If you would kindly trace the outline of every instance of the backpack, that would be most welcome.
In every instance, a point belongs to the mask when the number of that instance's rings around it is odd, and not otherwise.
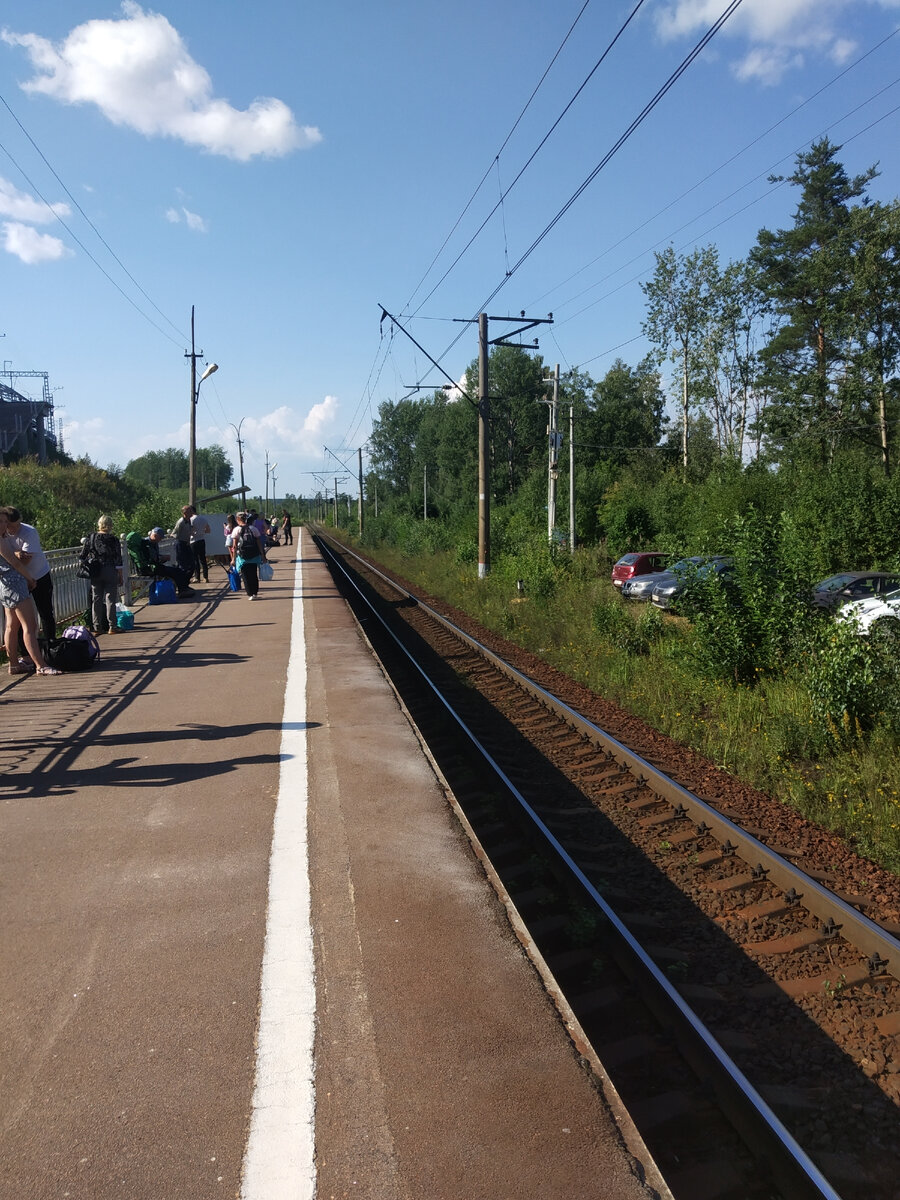
[[[63,631],[62,638],[68,640],[85,643],[87,645],[89,656],[92,661],[100,657],[100,646],[93,632],[83,625],[74,625],[67,628]]]
[[[95,662],[89,642],[63,636],[41,642],[42,653],[49,666],[64,672],[77,672],[91,669]]]
[[[239,535],[236,541],[236,549],[238,554],[245,559],[258,557],[260,554],[259,542],[253,528],[250,524],[241,527]]]

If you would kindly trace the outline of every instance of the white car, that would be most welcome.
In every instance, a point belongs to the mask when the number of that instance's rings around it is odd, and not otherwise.
[[[896,639],[900,638],[900,588],[880,596],[873,596],[846,604],[837,611],[836,620],[853,623],[861,635],[876,633]]]

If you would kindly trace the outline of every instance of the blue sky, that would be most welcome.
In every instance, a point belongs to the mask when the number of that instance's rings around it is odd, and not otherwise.
[[[564,2],[395,0],[311,6],[280,0],[263,3],[105,3],[101,0],[6,0],[0,13],[0,267],[3,370],[48,370],[66,450],[106,466],[157,448],[188,445],[190,316],[195,305],[197,348],[220,367],[199,389],[198,443],[223,445],[238,466],[232,425],[241,425],[248,485],[263,490],[267,451],[279,493],[310,494],[319,475],[345,474],[326,446],[354,469],[380,402],[445,380],[406,338],[379,320],[384,304],[455,380],[477,353],[475,328],[453,320],[473,318],[491,295],[489,314],[554,315],[554,326],[537,330],[544,361],[603,375],[618,354],[634,365],[644,355],[642,280],[652,274],[654,248],[718,244],[723,260],[744,256],[760,228],[790,225],[797,192],[767,183],[768,174],[790,173],[797,151],[827,132],[852,175],[880,162],[870,195],[888,201],[900,193],[900,0],[745,0],[668,93],[535,248],[527,252],[725,8],[728,0],[646,0],[576,99],[572,99],[636,4],[610,0]],[[1,379],[35,395],[34,379]]]

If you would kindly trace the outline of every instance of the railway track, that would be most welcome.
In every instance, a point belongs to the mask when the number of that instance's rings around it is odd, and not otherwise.
[[[556,696],[546,691],[361,557],[319,535],[318,542],[484,850],[575,1015],[575,1042],[603,1062],[679,1200],[706,1198],[897,1197],[900,1174],[900,947],[891,925],[866,917],[867,898],[833,889],[811,868],[802,870],[802,846],[773,845],[766,831],[739,823],[693,794]]]

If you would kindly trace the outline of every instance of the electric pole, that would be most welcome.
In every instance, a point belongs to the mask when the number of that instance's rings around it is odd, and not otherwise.
[[[358,529],[360,538],[362,538],[363,532],[364,511],[363,498],[363,478],[362,455],[362,448],[358,448]]]
[[[551,401],[543,401],[549,405],[548,437],[549,454],[548,461],[548,540],[552,546],[557,516],[558,453],[560,442],[558,431],[558,407],[560,367],[556,364],[554,375],[549,380],[553,385],[553,396]]]
[[[490,477],[489,442],[490,404],[488,385],[488,315],[482,312],[478,318],[479,342],[478,442],[478,579],[484,579],[490,571],[490,506],[489,499]]]
[[[574,472],[574,399],[570,405],[569,418],[569,537],[570,553],[573,557],[575,553],[575,495]]]

